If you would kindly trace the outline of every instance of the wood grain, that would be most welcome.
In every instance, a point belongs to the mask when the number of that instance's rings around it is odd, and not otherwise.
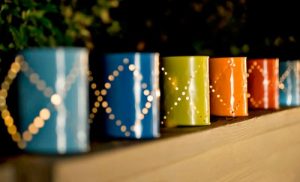
[[[87,181],[117,181],[121,180],[138,181],[180,181],[184,180],[193,181],[227,180],[231,181],[235,180],[239,181],[240,176],[245,176],[245,181],[248,177],[250,181],[254,179],[264,180],[266,174],[270,174],[268,180],[281,179],[276,177],[278,168],[270,168],[274,163],[285,168],[287,172],[291,165],[290,174],[297,174],[295,170],[299,169],[297,163],[300,158],[300,131],[300,120],[300,109],[296,108],[273,113],[234,123],[211,128],[200,132],[193,132],[160,140],[115,151],[104,153],[100,155],[95,154],[72,160],[66,160],[55,165],[55,181],[60,182],[89,180]],[[285,161],[286,154],[294,154],[286,158],[290,161]],[[77,174],[75,178],[73,174]]]
[[[212,126],[202,127],[190,127],[162,129],[162,137],[156,140],[142,141],[111,140],[93,143],[91,152],[82,155],[68,156],[50,156],[31,154],[21,154],[7,158],[0,158],[0,172],[0,181],[20,181],[24,182],[31,181],[53,181],[57,182],[96,181],[192,181],[300,181],[300,108],[290,108],[277,111],[257,111],[251,112],[249,117],[237,118],[213,118]]]
[[[14,166],[10,164],[4,164],[6,165],[1,165],[0,168],[0,181],[7,182],[12,182],[16,181],[16,174]]]

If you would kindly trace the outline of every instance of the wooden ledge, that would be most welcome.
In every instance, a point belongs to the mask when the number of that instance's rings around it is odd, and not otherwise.
[[[0,165],[0,179],[5,179],[13,181],[53,181],[57,182],[92,181],[188,181],[210,181],[214,180],[229,181],[238,181],[242,179],[246,181],[287,181],[300,179],[300,108],[290,108],[274,112],[270,111],[259,111],[251,112],[249,117],[232,119],[216,118],[211,126],[162,129],[162,139],[147,141],[113,141],[93,144],[91,153],[77,156],[66,156],[62,157],[52,156],[30,155],[26,154],[15,157]]]

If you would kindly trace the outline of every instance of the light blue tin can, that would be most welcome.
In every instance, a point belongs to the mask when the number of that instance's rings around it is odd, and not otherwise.
[[[279,70],[280,74],[279,86],[280,94],[280,105],[285,106],[299,106],[300,104],[300,62],[297,60],[292,61],[280,62],[280,66]]]
[[[85,48],[67,48],[31,48],[20,52],[24,59],[22,66],[22,72],[18,80],[19,94],[19,108],[21,129],[23,136],[25,150],[31,152],[62,154],[77,153],[86,152],[89,148],[89,138],[88,111],[88,82],[87,78],[88,52]]]

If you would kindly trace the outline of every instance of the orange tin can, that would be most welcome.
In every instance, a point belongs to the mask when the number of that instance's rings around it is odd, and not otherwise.
[[[279,58],[270,58],[268,59],[255,59],[247,60],[248,84],[248,100],[249,108],[268,109],[279,109],[279,89],[278,91],[279,85]]]
[[[246,57],[224,57],[222,58],[211,58],[209,62],[210,80],[210,92],[211,110],[211,114],[217,116],[233,116],[231,117],[240,116],[248,116],[247,89],[247,78]]]

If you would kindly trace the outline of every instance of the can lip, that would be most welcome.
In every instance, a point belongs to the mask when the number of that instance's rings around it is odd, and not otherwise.
[[[159,56],[159,52],[110,52],[102,54],[105,56],[108,55],[127,55],[132,54],[130,55],[137,54],[142,54],[140,55],[147,54],[158,54]]]
[[[209,56],[203,55],[204,56],[200,55],[182,55],[178,56],[164,56],[161,58],[170,58],[168,59],[173,58],[192,58],[190,57],[199,58],[209,58]]]
[[[235,56],[237,57],[233,56],[229,56],[227,57],[210,57],[210,59],[230,59],[235,58],[233,59],[237,58],[246,59],[248,58],[246,56],[242,57],[244,56]]]
[[[69,46],[60,46],[58,47],[32,47],[26,48],[22,50],[21,51],[21,52],[28,51],[32,51],[47,50],[56,50],[60,49],[67,50],[89,50],[85,47]]]
[[[290,60],[288,59],[280,62],[299,62],[300,60],[300,59],[296,59]]]
[[[263,58],[250,58],[246,59],[249,61],[252,60],[250,61],[255,60],[279,60],[279,58],[277,57],[267,57]]]
[[[88,53],[89,53],[89,50],[85,47],[30,47],[25,49],[24,49],[18,52],[20,53],[17,54],[22,54],[31,53],[35,54],[40,52],[43,53],[51,53],[61,50],[65,52],[83,52],[81,51]]]

